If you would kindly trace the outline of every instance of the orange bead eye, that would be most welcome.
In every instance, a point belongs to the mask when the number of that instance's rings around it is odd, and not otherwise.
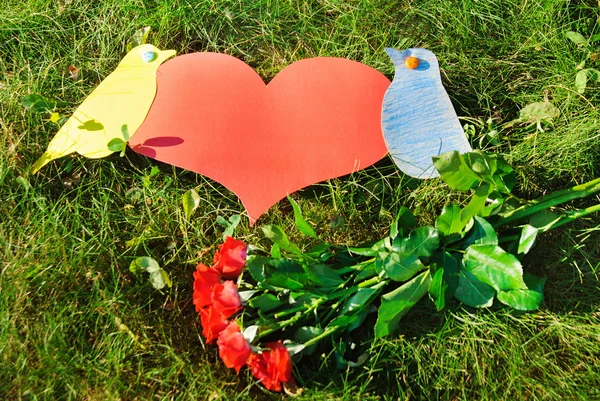
[[[419,59],[413,56],[409,56],[409,57],[405,59],[405,66],[410,69],[414,69],[418,67],[419,65]]]

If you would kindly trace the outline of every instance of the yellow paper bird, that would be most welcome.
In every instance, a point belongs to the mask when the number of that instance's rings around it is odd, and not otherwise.
[[[161,51],[148,43],[137,47],[128,52],[115,70],[90,94],[61,128],[52,140],[43,155],[32,165],[32,173],[36,172],[50,161],[75,152],[89,158],[101,158],[109,155],[115,151],[109,149],[108,143],[115,138],[123,138],[123,129],[133,135],[145,119],[156,94],[156,71],[163,62],[175,55],[175,51],[171,50]]]

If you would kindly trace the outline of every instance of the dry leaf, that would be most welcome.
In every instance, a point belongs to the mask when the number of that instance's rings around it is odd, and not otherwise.
[[[80,69],[71,64],[69,67],[69,77],[75,80],[79,78],[80,74]]]

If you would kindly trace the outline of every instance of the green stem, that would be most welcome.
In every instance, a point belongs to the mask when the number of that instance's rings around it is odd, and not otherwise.
[[[600,212],[600,204],[596,204],[598,205],[591,206],[587,208],[574,211],[568,213],[563,217],[555,223],[543,231],[544,232],[548,231],[561,226],[565,224],[569,223],[577,219],[593,213]]]
[[[344,275],[344,274],[363,270],[367,265],[372,263],[376,259],[374,258],[359,263],[358,264],[335,270],[339,275]]]
[[[561,191],[533,201],[534,204],[524,205],[512,211],[493,225],[496,228],[514,221],[516,221],[540,211],[572,200],[590,196],[600,191],[600,178],[584,184],[578,185],[566,190]]]

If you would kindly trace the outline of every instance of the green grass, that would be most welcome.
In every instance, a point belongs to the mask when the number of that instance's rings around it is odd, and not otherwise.
[[[23,96],[36,92],[77,106],[117,64],[132,33],[143,26],[152,25],[150,43],[182,53],[212,50],[237,56],[252,66],[267,82],[292,61],[315,56],[339,56],[366,63],[391,77],[394,72],[383,48],[427,47],[437,54],[442,68],[442,78],[460,116],[482,124],[491,117],[498,128],[517,117],[522,106],[548,98],[562,113],[544,133],[520,126],[502,129],[500,143],[493,146],[483,139],[484,149],[501,153],[518,169],[518,195],[531,198],[599,176],[600,90],[593,83],[582,96],[574,90],[575,66],[587,55],[566,39],[565,32],[573,29],[587,36],[600,33],[597,1],[521,0],[322,1],[60,0],[5,0],[0,6],[0,360],[0,400],[80,399],[85,400],[140,399],[280,399],[279,395],[268,394],[244,372],[238,377],[219,362],[215,346],[205,346],[191,301],[191,274],[198,261],[209,262],[221,234],[215,218],[244,211],[236,197],[214,181],[133,154],[94,161],[72,156],[52,163],[34,177],[26,172],[58,128],[43,115],[27,112],[19,103]],[[362,367],[338,371],[330,353],[300,360],[295,366],[305,400],[522,399],[531,400],[600,399],[600,253],[599,216],[595,216],[544,236],[524,263],[528,270],[547,277],[544,309],[527,315],[500,308],[473,310],[454,304],[439,314],[427,303],[420,304],[406,317],[397,336],[373,342],[370,328],[356,334],[351,340],[364,342],[354,357],[366,352],[369,358]],[[459,197],[439,181],[419,182],[405,178],[387,158],[368,170],[313,186],[294,195],[316,229],[326,240],[352,244],[382,236],[401,205],[411,206],[422,223],[431,223],[444,204]],[[129,272],[128,265],[136,256],[152,256],[161,262],[174,278],[174,288],[161,294]],[[292,232],[293,216],[286,200],[273,207],[253,229],[243,220],[238,236],[251,243],[265,243],[258,226],[276,222]],[[189,188],[196,188],[203,200],[190,222],[184,221],[179,199]],[[346,224],[337,230],[329,227],[331,217],[342,214]],[[67,72],[71,63],[82,70],[82,79],[72,80]],[[471,140],[477,147],[488,129],[478,127]],[[161,172],[145,185],[143,179],[156,164]]]

